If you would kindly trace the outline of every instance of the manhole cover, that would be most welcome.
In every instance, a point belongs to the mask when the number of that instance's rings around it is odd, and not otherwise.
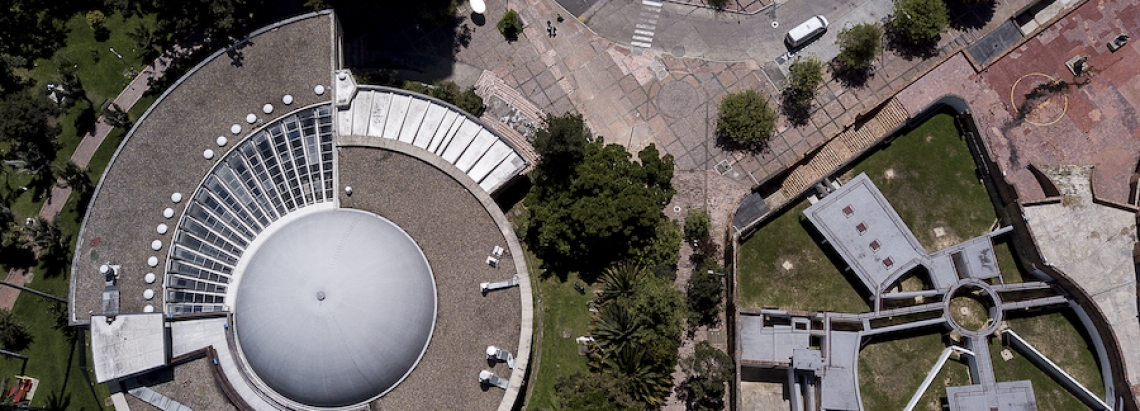
[[[656,101],[658,109],[661,113],[674,118],[680,118],[691,114],[696,104],[697,99],[695,87],[688,83],[681,81],[673,81],[663,85],[657,94]]]
[[[725,175],[727,173],[732,170],[732,167],[728,161],[729,160],[722,160],[715,166],[715,170],[721,175]]]
[[[672,54],[676,57],[682,57],[684,56],[686,51],[684,47],[682,46],[677,46],[672,49]]]

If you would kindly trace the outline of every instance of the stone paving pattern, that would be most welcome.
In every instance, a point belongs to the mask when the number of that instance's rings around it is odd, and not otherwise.
[[[1136,346],[1140,338],[1140,325],[1136,297],[1137,278],[1132,256],[1133,247],[1137,240],[1136,211],[1094,203],[1089,180],[1089,171],[1086,167],[1064,167],[1064,171],[1077,170],[1067,177],[1046,171],[1064,193],[1065,200],[1052,203],[1025,207],[1025,212],[1034,236],[1047,263],[1055,265],[1077,284],[1096,304],[1112,328],[1121,347],[1125,375],[1132,383],[1132,394],[1140,396],[1140,351]]]

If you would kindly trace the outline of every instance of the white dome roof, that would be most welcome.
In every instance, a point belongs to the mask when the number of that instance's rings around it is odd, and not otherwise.
[[[374,399],[397,385],[416,365],[427,346],[435,323],[436,289],[429,264],[414,240],[391,221],[370,213],[345,208],[310,212],[270,233],[261,246],[248,252],[234,302],[235,329],[242,352],[252,369],[263,382],[281,395],[303,404],[328,407],[350,405]]]

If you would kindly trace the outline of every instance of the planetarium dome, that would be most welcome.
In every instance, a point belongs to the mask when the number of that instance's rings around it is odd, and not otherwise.
[[[343,208],[303,211],[299,217],[280,220],[259,236],[265,241],[253,245],[240,266],[234,301],[234,326],[241,352],[257,377],[275,392],[291,400],[311,406],[336,407],[371,401],[393,388],[414,368],[430,341],[436,314],[436,291],[432,273],[424,255],[411,237],[389,220],[368,212]]]

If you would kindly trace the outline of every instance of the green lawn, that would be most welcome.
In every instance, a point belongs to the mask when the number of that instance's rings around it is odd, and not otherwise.
[[[115,98],[134,76],[124,76],[124,71],[134,70],[141,71],[145,64],[134,49],[133,41],[127,34],[142,21],[153,29],[155,20],[154,15],[136,16],[124,19],[119,13],[107,15],[106,26],[110,32],[108,38],[103,41],[98,41],[82,13],[77,13],[65,22],[68,33],[63,47],[56,51],[52,59],[38,59],[29,75],[40,88],[44,87],[57,72],[58,62],[64,59],[76,65],[76,69],[88,98],[97,108],[105,100]],[[122,56],[121,60],[109,50],[112,48]]]
[[[808,231],[802,212],[809,204],[803,201],[767,224],[740,246],[738,275],[739,306],[749,308],[776,307],[783,309],[796,310],[850,312],[864,312],[870,309],[867,300],[860,295],[863,285],[853,276],[841,272]]]
[[[104,100],[113,99],[131,79],[122,74],[128,68],[141,69],[141,60],[131,49],[131,41],[125,34],[143,18],[135,17],[124,20],[118,14],[107,17],[107,26],[112,34],[104,41],[97,41],[82,14],[77,14],[66,21],[69,33],[64,47],[55,52],[56,58],[38,60],[34,69],[24,72],[37,90],[44,88],[56,74],[61,56],[75,64],[88,100],[81,99],[56,119],[61,129],[56,165],[66,164],[82,137],[98,116],[99,106]],[[89,386],[81,368],[80,356],[89,356],[89,347],[79,344],[87,339],[76,340],[69,338],[64,328],[66,307],[26,293],[18,299],[13,311],[29,328],[34,340],[21,354],[29,356],[24,374],[41,380],[41,384],[31,406],[73,410],[100,410],[109,394],[105,385]],[[70,266],[64,266],[62,272],[49,272],[41,265],[33,268],[33,280],[25,286],[63,298],[68,296]],[[112,132],[98,150],[88,167],[93,182],[99,179],[126,131],[117,129]],[[54,200],[67,202],[57,220],[61,231],[75,241],[82,217],[73,198]],[[12,197],[10,206],[19,219],[36,215],[44,202],[33,200],[31,193],[21,192]],[[12,173],[6,184],[0,184],[0,193],[18,192],[32,178],[27,173]],[[0,360],[0,375],[9,377],[20,372],[21,361]],[[155,97],[145,97],[130,112],[134,120],[154,101]],[[112,46],[124,56],[122,61],[108,51]],[[144,18],[153,26],[153,16]]]
[[[976,167],[965,140],[958,131],[950,114],[938,114],[916,128],[898,137],[854,166],[846,178],[850,178],[865,172],[881,191],[928,252],[937,250],[987,232],[996,219],[994,208],[983,185],[976,176]],[[942,228],[942,236],[935,235],[936,228]]]
[[[576,274],[570,274],[564,282],[554,275],[542,276],[541,262],[528,251],[528,265],[531,270],[531,277],[540,293],[541,325],[541,345],[538,351],[537,362],[531,365],[533,371],[537,369],[538,374],[532,381],[532,393],[527,405],[527,410],[558,410],[558,401],[555,386],[558,377],[580,371],[588,371],[586,357],[578,355],[578,345],[574,338],[588,334],[591,315],[587,303],[594,298],[593,287],[581,282]],[[574,283],[581,283],[587,290],[584,295],[574,289]],[[570,338],[563,338],[563,332],[570,329]]]
[[[1080,323],[1070,311],[1063,311],[1029,317],[1008,319],[1011,329],[1095,394],[1103,397],[1105,389],[1092,347],[1087,344],[1078,328]],[[996,337],[990,344],[991,356],[997,381],[1007,381],[1030,380],[1034,388],[1034,394],[1040,411],[1054,411],[1088,409],[1080,401],[1015,350],[1010,349],[1014,358],[1007,362],[1002,359],[1000,353],[1004,348]]]
[[[859,354],[859,385],[864,408],[868,410],[900,410],[904,408],[945,348],[938,333],[929,334],[873,343],[862,349]],[[941,411],[941,399],[945,397],[945,388],[949,386],[969,385],[969,370],[965,364],[948,360],[936,378],[921,398],[915,410]]]

